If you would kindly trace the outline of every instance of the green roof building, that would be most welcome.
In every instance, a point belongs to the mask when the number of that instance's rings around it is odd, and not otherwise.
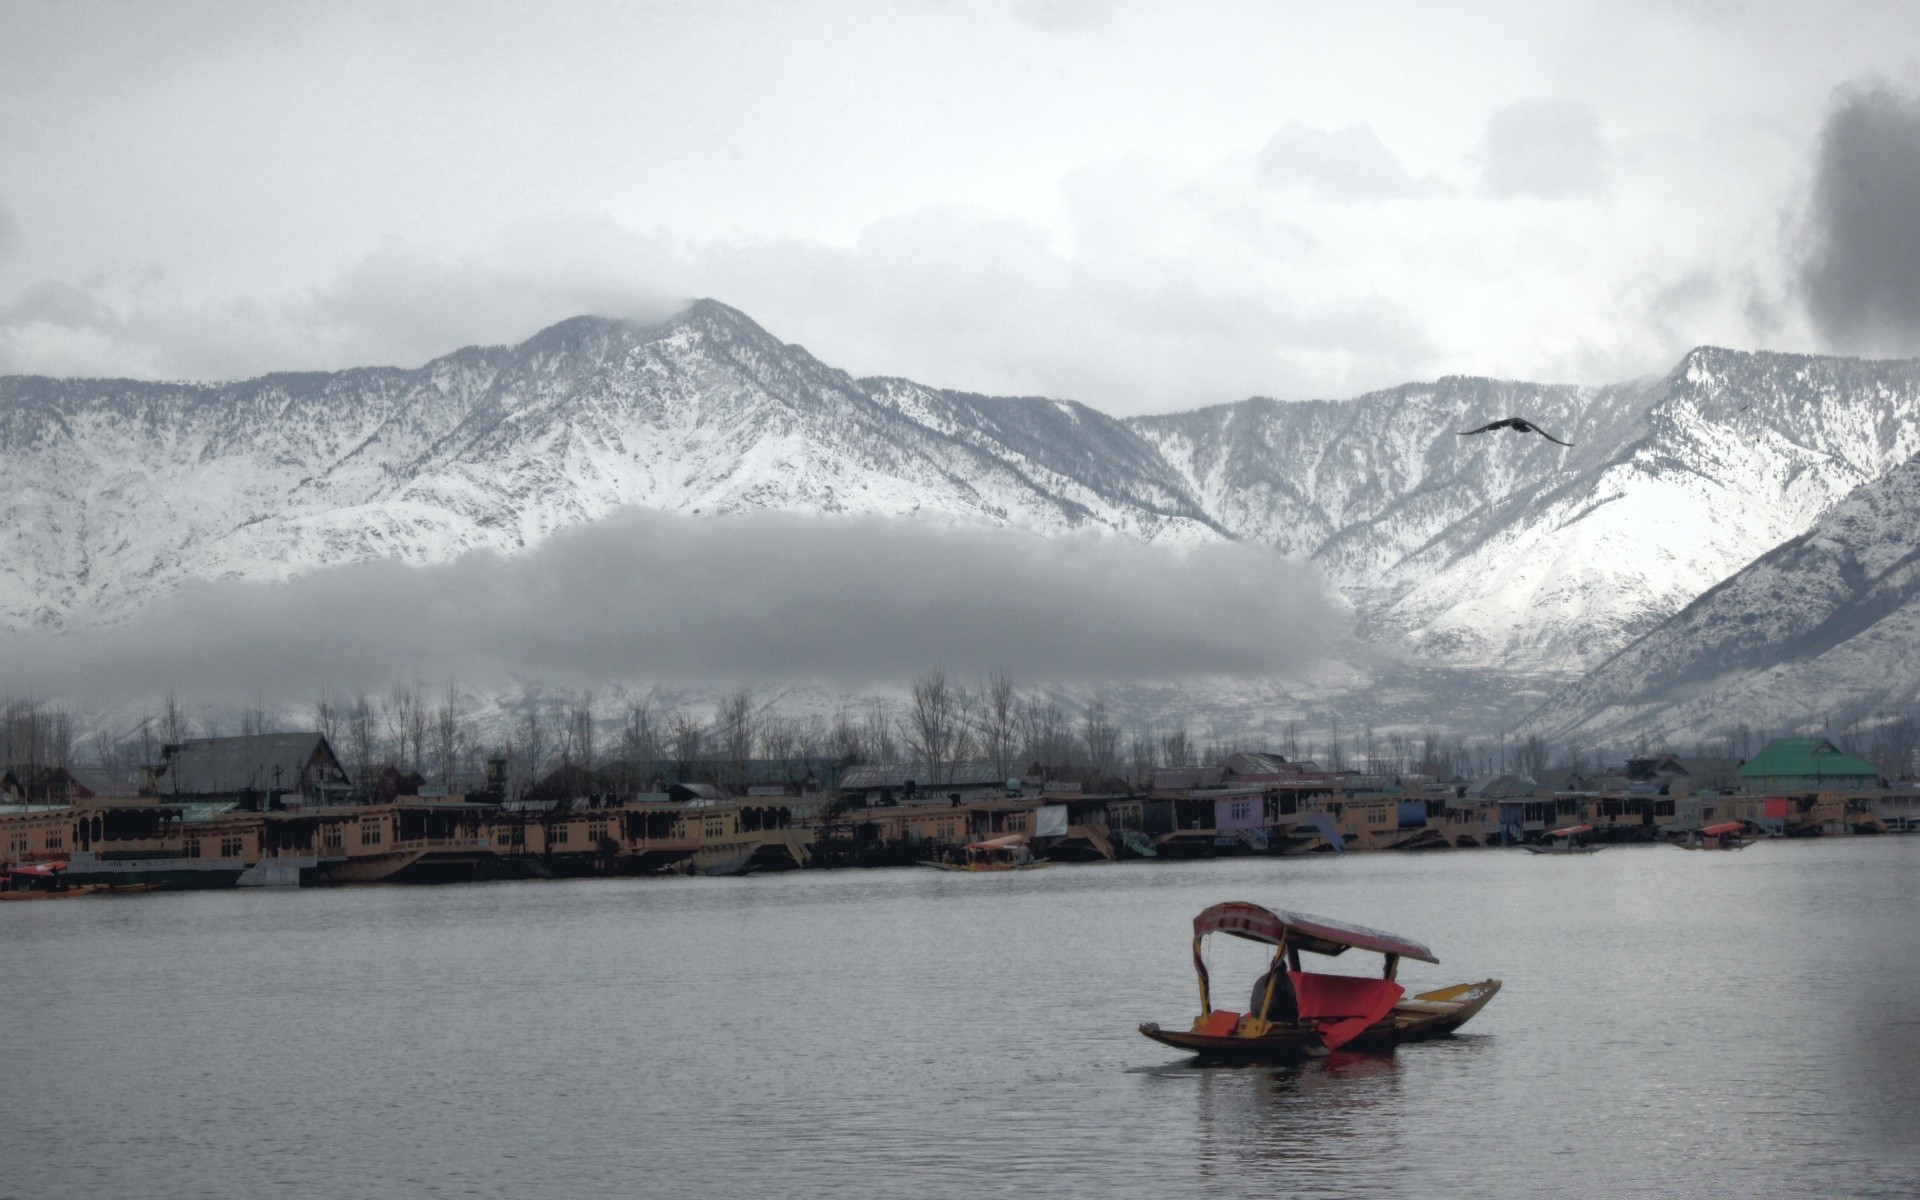
[[[1879,773],[1873,765],[1843,752],[1825,738],[1776,738],[1738,770],[1741,788],[1749,792],[1799,792],[1866,789],[1878,786]]]

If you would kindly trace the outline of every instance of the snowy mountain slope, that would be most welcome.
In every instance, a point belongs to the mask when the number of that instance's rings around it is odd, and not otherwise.
[[[1341,401],[1249,402],[1121,422],[1075,402],[974,396],[890,378],[856,379],[780,342],[734,309],[706,300],[656,328],[582,316],[511,347],[466,348],[416,370],[372,369],[204,385],[0,378],[0,625],[48,627],[125,615],[192,578],[282,579],[322,566],[381,557],[432,563],[478,547],[512,552],[627,505],[702,516],[748,510],[935,516],[1053,533],[1085,527],[1150,541],[1243,538],[1316,559],[1357,605],[1364,629],[1451,668],[1566,675],[1602,660],[1771,547],[1804,531],[1839,498],[1920,450],[1920,365],[1700,349],[1655,383],[1583,388],[1452,377]],[[1502,431],[1465,439],[1454,433],[1512,413],[1531,417],[1575,447]]]
[[[1528,723],[1556,736],[1607,737],[1630,731],[1659,732],[1676,739],[1718,734],[1739,722],[1780,731],[1912,707],[1920,698],[1920,480],[1920,457],[1855,490],[1804,533],[1785,542],[1710,590],[1545,705]]]
[[[1701,348],[1655,385],[1581,389],[1456,378],[1402,387],[1340,404],[1279,405],[1265,400],[1132,423],[1182,471],[1200,500],[1228,530],[1310,553],[1357,599],[1380,634],[1405,638],[1431,658],[1531,672],[1569,672],[1597,662],[1762,552],[1804,529],[1838,498],[1920,449],[1920,371],[1913,362],[1866,362]],[[1576,444],[1571,450],[1505,431],[1461,439],[1454,432],[1517,412]]]
[[[807,512],[905,514],[921,510],[1051,532],[1092,525],[1147,540],[1221,537],[1145,443],[1122,424],[1078,404],[959,396],[887,381],[869,387],[774,339],[735,310],[706,301],[658,329],[584,317],[565,322],[514,348],[467,349],[418,369],[279,376],[218,386],[0,379],[0,448],[9,478],[0,513],[12,550],[0,570],[0,619],[11,625],[61,623],[85,608],[105,617],[129,611],[191,577],[281,578],[314,566],[379,557],[438,562],[470,548],[521,549],[555,530],[629,505],[710,514],[761,507]]]

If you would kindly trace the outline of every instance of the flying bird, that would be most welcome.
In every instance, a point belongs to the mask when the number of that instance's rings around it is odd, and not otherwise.
[[[1536,433],[1557,444],[1571,448],[1572,443],[1564,442],[1523,418],[1511,417],[1498,420],[1470,431],[1458,431],[1458,436],[1471,436],[1498,429],[1509,429],[1521,433]]]

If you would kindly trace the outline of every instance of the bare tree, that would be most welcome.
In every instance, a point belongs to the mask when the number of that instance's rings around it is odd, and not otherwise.
[[[1081,736],[1087,752],[1090,773],[1089,784],[1097,788],[1112,776],[1117,752],[1118,730],[1109,719],[1105,699],[1097,698],[1084,710]]]
[[[315,704],[315,720],[318,730],[331,746],[339,747],[341,744],[339,739],[341,719],[340,707],[329,694],[322,694]]]
[[[651,785],[654,763],[661,758],[661,732],[658,720],[649,702],[645,699],[630,702],[622,726],[619,752],[622,762],[620,783],[626,792],[636,792],[648,789]]]
[[[1516,745],[1514,752],[1514,762],[1519,773],[1536,779],[1546,769],[1550,756],[1551,748],[1544,738],[1536,734],[1529,734]]]
[[[843,763],[851,763],[867,757],[866,744],[860,724],[856,722],[849,710],[844,706],[837,710],[826,738],[827,752]]]
[[[188,739],[191,735],[190,721],[186,716],[174,690],[169,688],[164,699],[160,722],[161,737],[164,744],[178,744]]]
[[[523,712],[518,724],[517,739],[526,785],[530,786],[539,781],[549,748],[548,730],[541,711],[541,706],[536,698],[529,694],[523,698]]]
[[[993,764],[997,777],[1004,780],[1012,775],[1018,750],[1018,697],[1011,672],[1002,668],[992,673],[986,690],[980,724],[982,745],[986,756]]]
[[[368,777],[373,760],[378,735],[375,712],[365,691],[357,691],[347,718],[347,728],[353,767],[353,776],[356,787],[364,793],[371,783]]]
[[[275,732],[278,723],[274,715],[269,709],[263,693],[256,691],[241,713],[241,736],[257,736]]]
[[[906,731],[909,748],[927,771],[929,785],[940,786],[945,768],[950,762],[956,731],[958,714],[955,696],[942,667],[936,665],[914,681],[911,692]]]
[[[870,763],[893,764],[900,761],[900,753],[896,739],[898,724],[890,702],[883,698],[876,697],[869,702],[863,735],[866,749],[865,755]]]
[[[1037,768],[1043,778],[1052,778],[1071,765],[1071,736],[1064,716],[1057,702],[1044,696],[1031,695],[1021,709],[1022,745],[1021,758],[1030,764],[1029,769]]]
[[[380,711],[393,764],[403,772],[409,769],[409,752],[414,710],[420,701],[414,688],[403,684],[396,684],[391,689]]]
[[[675,710],[668,718],[669,737],[675,759],[684,767],[702,758],[706,748],[706,726],[699,718],[683,710]]]
[[[571,701],[566,717],[564,739],[566,744],[565,757],[567,762],[590,774],[594,769],[597,760],[596,725],[593,709],[593,697],[591,693],[585,693]]]
[[[756,739],[756,715],[752,693],[743,687],[723,699],[716,713],[716,732],[732,784],[737,788],[744,789]]]
[[[433,714],[432,727],[435,755],[439,768],[439,777],[442,785],[449,788],[454,786],[464,738],[464,732],[460,709],[460,698],[456,687],[449,681]]]
[[[1151,730],[1141,729],[1132,733],[1128,743],[1128,782],[1134,790],[1144,790],[1150,786],[1155,764],[1156,740]]]
[[[1192,765],[1194,750],[1184,721],[1160,736],[1160,753],[1165,765],[1170,768],[1180,769]]]

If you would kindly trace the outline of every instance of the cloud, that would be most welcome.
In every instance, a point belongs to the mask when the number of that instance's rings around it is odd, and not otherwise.
[[[1821,137],[1807,220],[1807,246],[1799,281],[1809,313],[1820,332],[1837,348],[1857,352],[1904,354],[1920,352],[1920,99],[1895,93],[1882,85],[1843,91],[1827,118]]]
[[[0,203],[0,264],[4,262],[15,253],[20,243],[20,232],[17,220],[6,205]]]
[[[1475,157],[1481,173],[1481,188],[1486,194],[1498,197],[1527,196],[1556,199],[1598,194],[1606,190],[1608,150],[1600,134],[1598,116],[1590,106],[1575,100],[1559,99],[1522,102],[1497,109],[1489,117],[1486,131]]]
[[[1028,678],[1067,682],[1270,676],[1333,658],[1349,640],[1350,610],[1329,592],[1315,568],[1259,547],[1223,543],[1176,549],[1093,535],[1045,538],[1007,529],[941,526],[913,520],[827,519],[781,514],[699,519],[636,511],[565,531],[518,557],[479,552],[436,567],[374,562],[327,569],[284,583],[202,582],[150,607],[126,624],[0,637],[0,670],[13,688],[111,702],[176,688],[200,696],[306,698],[322,688],[377,687],[396,678],[455,679],[469,686],[599,686],[624,682],[902,682],[935,662],[969,675],[1008,665]]]
[[[1336,130],[1324,130],[1293,123],[1277,131],[1257,155],[1262,179],[1280,186],[1304,186],[1323,198],[1336,201],[1368,201],[1444,194],[1446,186],[1433,178],[1414,178],[1369,126],[1355,125]]]

